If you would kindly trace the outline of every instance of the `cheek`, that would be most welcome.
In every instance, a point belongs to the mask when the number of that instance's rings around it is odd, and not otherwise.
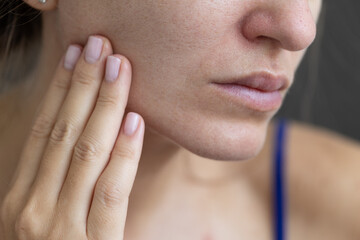
[[[61,0],[58,5],[60,33],[64,45],[74,42],[85,43],[89,34],[101,34],[109,38],[113,44],[114,52],[125,55],[142,70],[151,71],[150,66],[157,65],[156,72],[162,74],[170,72],[184,75],[184,69],[197,69],[205,55],[219,43],[219,36],[224,36],[224,28],[229,27],[232,15],[224,12],[226,1],[220,4],[215,1],[186,0],[182,1],[165,1],[155,0],[151,1],[135,0],[131,1],[119,0],[104,0],[100,2],[95,0],[79,1]]]
[[[139,37],[142,30],[141,28],[146,28],[146,18],[140,18],[135,16],[144,15],[136,9],[134,1],[116,0],[107,0],[99,1],[95,0],[77,1],[63,0],[59,2],[57,10],[58,14],[58,23],[60,35],[65,43],[77,42],[80,43],[85,43],[89,35],[94,34],[100,34],[108,37],[113,44],[113,48],[118,42],[125,43]]]
[[[93,4],[94,1],[87,1],[88,4],[85,4],[85,1],[79,1],[63,0],[59,2],[57,7],[58,19],[57,17],[58,22],[57,26],[58,26],[59,35],[63,44],[66,45],[72,43],[77,43],[85,45],[88,37],[91,34],[97,33],[94,29],[99,29],[101,23],[100,19],[98,15],[101,11],[101,8],[98,12],[93,10],[97,8]]]
[[[125,55],[136,64],[141,63],[149,65],[166,66],[166,72],[175,71],[183,74],[184,70],[180,71],[178,66],[186,67],[190,65],[194,68],[194,61],[198,61],[200,55],[204,55],[208,49],[215,45],[222,33],[227,23],[224,19],[226,15],[218,10],[219,4],[195,0],[173,1],[145,1],[141,0],[125,1],[104,0],[100,2],[95,0],[79,1],[61,0],[58,5],[60,34],[65,45],[72,42],[85,43],[89,34],[101,34],[109,38],[113,44],[114,52]]]
[[[318,21],[320,13],[322,6],[322,0],[309,0],[309,4],[312,14],[314,17],[315,21]]]
[[[292,68],[295,73],[296,70],[299,66],[307,50],[304,50],[300,51],[292,53],[293,55],[293,60],[294,66],[293,64]]]

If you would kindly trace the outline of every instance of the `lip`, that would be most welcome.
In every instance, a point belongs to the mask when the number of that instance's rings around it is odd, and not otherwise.
[[[268,72],[259,72],[261,73],[256,73],[242,77],[236,78],[232,78],[225,80],[220,81],[215,83],[226,84],[235,84],[245,86],[249,88],[256,89],[265,92],[281,91],[287,88],[289,84],[287,83],[289,82],[286,76],[282,75],[275,75]]]
[[[276,110],[280,108],[283,101],[283,96],[282,94],[283,90],[287,89],[289,85],[288,79],[283,75],[276,75],[266,72],[260,72],[238,78],[232,78],[225,80],[221,80],[212,82],[216,87],[220,95],[232,101],[239,102],[239,104],[246,107],[257,111],[266,112]]]

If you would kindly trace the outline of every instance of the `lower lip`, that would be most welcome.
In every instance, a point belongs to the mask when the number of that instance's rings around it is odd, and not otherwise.
[[[266,92],[244,86],[240,85],[232,84],[221,84],[215,83],[216,88],[223,94],[227,97],[229,97],[235,101],[241,102],[240,104],[252,109],[259,111],[266,112],[276,110],[280,108],[283,100],[282,94],[278,91]]]

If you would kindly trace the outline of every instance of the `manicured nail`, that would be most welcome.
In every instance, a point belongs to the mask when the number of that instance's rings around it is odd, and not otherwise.
[[[135,133],[137,128],[139,124],[139,115],[135,113],[131,112],[129,112],[126,117],[125,125],[124,127],[124,131],[127,136],[131,136]]]
[[[91,64],[97,62],[99,59],[100,58],[103,46],[103,41],[101,38],[93,36],[90,36],[86,47],[85,58],[86,61]]]
[[[118,78],[120,66],[121,64],[121,59],[120,59],[117,57],[112,56],[108,56],[107,59],[106,63],[106,67],[105,80],[108,82],[113,82]]]
[[[67,50],[66,55],[65,53],[64,64],[64,68],[68,70],[73,70],[75,66],[77,61],[79,58],[81,54],[81,50],[80,47],[74,45],[70,45]]]

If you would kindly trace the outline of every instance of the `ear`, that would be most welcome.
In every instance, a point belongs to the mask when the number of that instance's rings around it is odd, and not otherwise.
[[[33,8],[42,11],[47,11],[56,9],[58,1],[59,0],[23,0],[24,2]]]

